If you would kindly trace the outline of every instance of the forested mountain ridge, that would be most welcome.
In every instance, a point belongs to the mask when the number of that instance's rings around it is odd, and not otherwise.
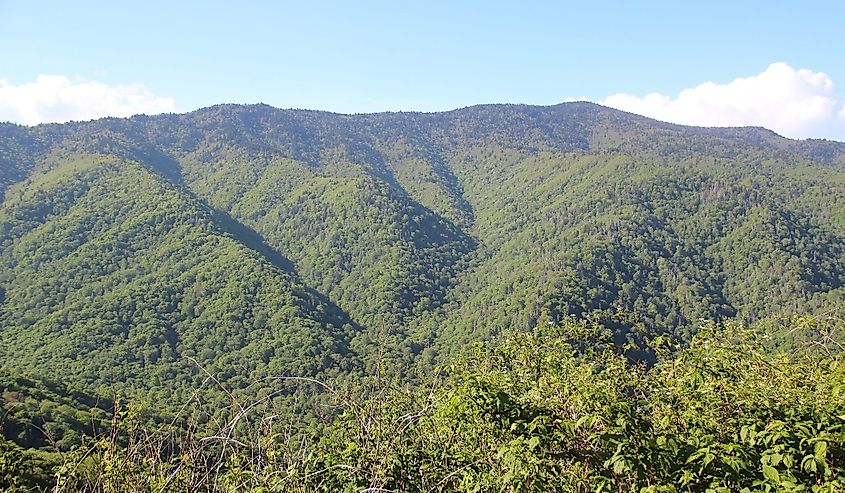
[[[106,397],[119,396],[157,404],[153,411],[166,415],[177,405],[194,399],[210,373],[237,393],[263,378],[281,375],[330,376],[353,371],[358,364],[348,345],[355,334],[352,323],[342,311],[299,281],[283,264],[253,248],[245,227],[234,227],[214,211],[139,164],[110,156],[78,154],[65,156],[47,172],[33,176],[26,186],[11,186],[0,211],[2,297],[0,352],[4,370],[16,375],[55,379],[58,374],[67,388]],[[217,388],[201,397],[221,405],[227,401]]]
[[[270,375],[331,375],[370,371],[384,359],[402,365],[440,363],[468,342],[489,338],[506,329],[525,330],[579,315],[611,323],[620,337],[635,329],[688,339],[701,319],[759,319],[779,314],[820,313],[843,305],[845,285],[845,144],[827,141],[793,141],[757,128],[709,129],[672,125],[586,103],[568,103],[555,106],[483,105],[442,113],[392,113],[348,115],[257,106],[221,105],[189,113],[28,127],[0,124],[0,308],[2,369],[37,377],[39,372],[60,372],[86,393],[118,390],[178,404],[204,379],[193,359],[235,390]]]

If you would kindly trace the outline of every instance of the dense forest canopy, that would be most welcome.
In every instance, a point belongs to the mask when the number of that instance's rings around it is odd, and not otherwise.
[[[8,447],[71,450],[88,432],[106,429],[118,403],[132,401],[142,419],[202,427],[221,423],[233,402],[260,396],[262,410],[296,418],[295,433],[324,433],[337,416],[324,387],[351,389],[387,375],[411,386],[422,385],[438,365],[449,364],[472,344],[549,327],[569,327],[575,318],[604,328],[617,346],[631,344],[626,356],[661,365],[648,341],[660,336],[683,348],[706,323],[753,325],[763,331],[797,315],[830,315],[845,307],[845,144],[829,141],[793,141],[759,128],[697,128],[667,124],[587,103],[569,103],[555,106],[481,105],[443,113],[392,113],[349,115],[258,106],[221,105],[188,113],[26,127],[0,123],[0,413]],[[806,338],[782,337],[783,348],[804,347]],[[841,467],[820,458],[815,467]],[[280,385],[279,377],[305,379]],[[187,402],[201,410],[185,415]]]

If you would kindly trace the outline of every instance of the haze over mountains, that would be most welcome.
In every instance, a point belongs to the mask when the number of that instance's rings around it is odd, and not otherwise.
[[[484,105],[443,113],[393,113],[346,115],[256,106],[221,105],[189,113],[28,127],[0,124],[0,368],[12,375],[61,379],[69,387],[98,395],[121,392],[174,406],[185,401],[210,372],[232,389],[243,389],[264,378],[282,375],[334,377],[369,372],[384,359],[400,367],[441,363],[470,342],[489,339],[505,329],[524,330],[576,316],[601,320],[615,328],[618,337],[665,333],[687,341],[702,319],[751,321],[796,313],[823,313],[845,301],[845,144],[829,141],[792,141],[760,128],[692,128],[662,123],[588,103],[548,106]]]

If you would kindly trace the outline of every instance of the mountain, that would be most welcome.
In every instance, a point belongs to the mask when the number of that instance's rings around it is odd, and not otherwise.
[[[392,113],[348,115],[257,106],[222,105],[187,113],[29,127],[0,126],[0,370],[34,379],[59,375],[71,390],[112,397],[123,394],[172,410],[190,399],[197,387],[223,387],[208,397],[223,406],[229,393],[252,396],[257,381],[270,393],[269,377],[294,375],[338,379],[416,364],[425,367],[446,361],[469,343],[574,317],[597,319],[614,328],[618,340],[647,332],[689,341],[702,319],[751,321],[797,313],[820,313],[841,307],[845,298],[845,144],[828,141],[793,141],[759,128],[713,129],[671,125],[587,103],[568,103],[555,106],[483,105],[442,113]]]

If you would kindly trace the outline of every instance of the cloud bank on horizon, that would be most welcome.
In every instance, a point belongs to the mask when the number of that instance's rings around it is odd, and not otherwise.
[[[640,97],[622,93],[609,96],[597,103],[614,108],[672,123],[701,126],[763,126],[787,137],[796,138],[826,138],[845,141],[845,101],[835,93],[834,81],[826,74],[805,69],[795,69],[785,62],[772,63],[764,72],[745,78],[739,78],[725,84],[706,82],[695,87],[683,90],[674,98],[658,93]]]
[[[0,121],[9,121],[26,125],[33,125],[41,123],[59,123],[88,120],[105,117],[126,117],[138,114],[153,114],[176,111],[175,101],[171,98],[157,96],[141,84],[109,85],[100,82],[77,79],[73,80],[61,75],[42,75],[37,76],[35,81],[17,85],[11,84],[5,79],[0,79]]]
[[[845,100],[836,92],[833,80],[826,73],[803,69],[795,69],[786,63],[778,61],[759,74],[725,83],[706,82],[684,90],[674,97],[654,93],[641,97],[623,93],[614,94],[596,102],[610,107],[673,123],[701,126],[763,126],[790,138],[828,138],[845,142]],[[0,77],[0,120],[27,125],[85,120],[107,117],[125,117],[137,114],[154,114],[177,111],[174,98],[157,96],[141,84],[110,85],[95,81],[42,74],[35,81],[15,85]]]

